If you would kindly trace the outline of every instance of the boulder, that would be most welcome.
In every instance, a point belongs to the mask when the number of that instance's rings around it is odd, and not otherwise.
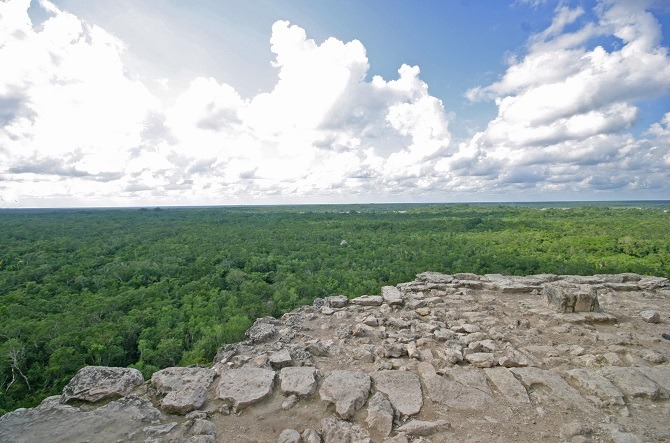
[[[344,419],[348,419],[359,409],[364,405],[367,400],[370,389],[370,377],[366,374],[362,372],[343,370],[334,370],[325,379],[319,391],[320,396],[322,400],[335,404],[337,415]]]
[[[394,306],[403,305],[404,301],[403,300],[403,294],[394,286],[385,286],[381,288],[382,296],[384,302],[390,306]]]
[[[391,433],[393,425],[394,411],[390,401],[380,392],[376,392],[370,399],[368,403],[368,411],[366,421],[370,430],[374,433],[376,433],[383,437],[387,436]]]
[[[220,377],[217,395],[219,399],[232,403],[234,408],[238,410],[246,407],[263,399],[271,394],[274,384],[275,372],[269,369],[257,368],[245,368],[233,369],[223,372]]]
[[[416,373],[407,371],[383,370],[371,374],[374,384],[376,390],[387,395],[396,412],[403,416],[410,416],[419,413],[423,404],[423,400],[420,381],[419,377]]]
[[[566,284],[546,284],[543,289],[543,293],[546,297],[548,306],[554,311],[558,313],[593,312],[597,312],[601,311],[598,300],[597,293],[593,286],[588,289],[583,289],[575,285],[567,285]]]
[[[292,365],[292,358],[290,353],[288,349],[283,349],[273,353],[268,357],[268,362],[274,369],[278,369]]]
[[[342,295],[335,295],[337,296],[332,296],[326,297],[326,305],[332,308],[336,308],[336,309],[345,307],[349,304],[349,300],[346,296]]]
[[[216,374],[214,370],[203,368],[173,367],[164,369],[153,374],[151,382],[159,394],[164,395],[160,402],[161,409],[167,412],[181,414],[185,414],[189,412],[200,408],[204,404],[206,393]]]
[[[289,395],[294,394],[301,397],[311,396],[315,393],[317,385],[317,369],[310,367],[286,367],[281,369],[279,376],[281,392],[285,395]]]
[[[429,397],[432,401],[454,409],[463,410],[473,410],[481,408],[485,406],[493,401],[493,395],[489,387],[485,376],[480,370],[472,368],[463,368],[455,367],[444,371],[444,376],[439,375],[430,370],[430,368],[422,370],[421,375]]]
[[[63,390],[61,397],[61,402],[66,403],[72,400],[78,400],[90,402],[94,402],[105,399],[125,397],[135,388],[143,383],[144,379],[140,371],[136,369],[128,368],[96,366],[86,366],[78,371]]]
[[[257,319],[253,325],[245,332],[245,336],[254,343],[262,343],[267,341],[271,339],[276,335],[277,331],[273,321],[277,321],[272,318],[265,317]]]

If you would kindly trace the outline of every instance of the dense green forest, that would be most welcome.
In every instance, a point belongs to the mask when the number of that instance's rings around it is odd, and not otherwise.
[[[632,272],[670,277],[670,203],[612,209],[604,205],[552,209],[529,205],[389,205],[198,208],[0,211],[0,413],[37,403],[44,397],[58,392],[80,367],[88,364],[138,367],[147,377],[161,367],[199,363],[208,364],[219,346],[240,339],[256,317],[280,314],[319,297],[342,293],[351,296],[380,293],[380,286],[411,280],[422,271],[524,274],[542,273],[581,274]]]

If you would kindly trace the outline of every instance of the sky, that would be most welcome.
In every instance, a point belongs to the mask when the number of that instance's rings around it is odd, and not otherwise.
[[[670,199],[670,3],[665,0],[416,0],[260,1],[178,0],[0,0],[0,207],[78,207],[403,202],[443,202]]]

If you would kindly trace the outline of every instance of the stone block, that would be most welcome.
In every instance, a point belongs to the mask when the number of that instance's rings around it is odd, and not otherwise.
[[[596,290],[591,289],[583,289],[579,287],[555,284],[548,284],[543,288],[543,293],[546,297],[548,306],[554,311],[560,313],[591,312],[599,312],[601,311]]]

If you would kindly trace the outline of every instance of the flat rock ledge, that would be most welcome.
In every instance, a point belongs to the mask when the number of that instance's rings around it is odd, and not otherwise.
[[[118,398],[126,396],[134,389],[143,383],[144,379],[140,371],[136,369],[114,367],[92,366],[86,366],[78,371],[74,378],[67,384],[62,393],[61,398],[61,403],[67,403],[73,400],[77,400],[89,402],[95,402],[106,399]]]
[[[545,274],[523,276],[422,273],[413,281],[380,288],[380,293],[353,298],[335,294],[276,318],[258,318],[247,332],[245,341],[221,347],[211,367],[166,368],[155,373],[147,383],[136,369],[88,366],[80,370],[59,396],[48,397],[37,408],[16,410],[0,417],[0,441],[13,443],[90,441],[214,443],[218,441],[304,443],[390,443],[462,441],[624,442],[670,441],[670,386],[670,294],[670,285],[665,278],[626,274],[582,276]]]
[[[174,367],[164,369],[153,374],[151,379],[151,383],[160,395],[164,395],[160,402],[161,407],[164,411],[179,414],[184,414],[200,408],[203,404],[208,390],[216,375],[214,370],[203,368],[195,368]]]
[[[233,407],[237,410],[247,407],[263,399],[271,394],[274,384],[275,372],[269,369],[255,368],[243,368],[239,369],[233,369],[222,373],[219,380],[217,397],[226,402],[231,402]]]

